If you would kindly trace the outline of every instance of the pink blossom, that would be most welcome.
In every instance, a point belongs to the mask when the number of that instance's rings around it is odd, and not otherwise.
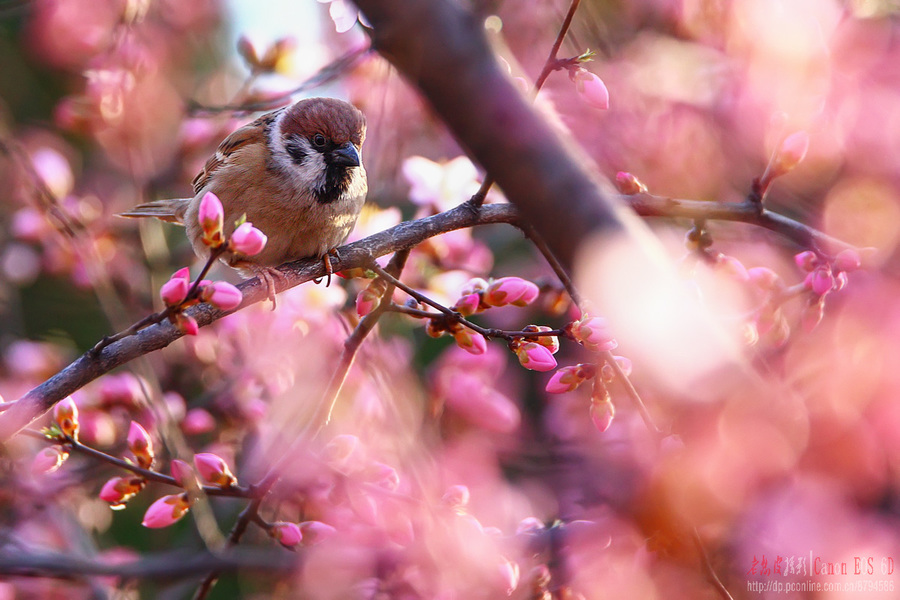
[[[189,270],[185,267],[175,272],[166,283],[163,284],[160,290],[160,296],[164,303],[169,306],[176,306],[182,303],[186,298],[191,284]]]
[[[551,353],[556,354],[560,347],[557,336],[543,335],[541,336],[535,336],[533,341],[549,349]],[[547,332],[552,331],[552,328],[547,326],[529,325],[524,328],[524,331]]]
[[[231,249],[235,252],[248,256],[252,256],[261,252],[267,244],[267,237],[263,232],[256,228],[249,222],[245,222],[235,229],[230,239]]]
[[[527,369],[538,371],[548,371],[556,368],[557,362],[553,356],[552,352],[546,347],[533,342],[527,342],[518,346],[516,353],[521,365]]]
[[[773,291],[781,282],[779,275],[769,268],[765,267],[753,267],[748,270],[748,280],[763,291]]]
[[[362,474],[364,479],[369,482],[394,492],[399,487],[400,481],[399,475],[395,468],[389,465],[378,462],[373,462],[364,469]]]
[[[614,356],[613,358],[615,363],[627,378],[631,374],[633,367],[632,361],[626,357],[620,356]],[[601,375],[605,381],[610,382],[615,379],[616,375],[615,369],[613,368],[611,364],[607,363],[601,369]]]
[[[488,385],[480,376],[471,373],[459,371],[447,377],[445,384],[444,399],[447,407],[453,412],[474,425],[490,431],[505,433],[513,431],[519,427],[521,420],[521,415],[518,408],[514,402]]]
[[[217,247],[222,244],[224,211],[221,201],[213,192],[207,192],[201,200],[199,208],[198,218],[203,234],[202,239],[205,244],[212,247]]]
[[[815,294],[819,295],[823,295],[830,291],[834,287],[835,281],[830,269],[826,267],[820,267],[808,275],[806,279],[806,283]]]
[[[602,433],[606,431],[610,426],[614,418],[615,410],[613,403],[610,400],[606,399],[601,401],[592,401],[590,408],[590,415],[593,423],[597,430]]]
[[[62,465],[69,456],[69,452],[61,447],[55,445],[42,449],[35,457],[31,465],[31,472],[36,475],[53,473]]]
[[[573,391],[588,379],[594,377],[594,369],[592,365],[577,364],[579,365],[562,367],[553,374],[545,389],[548,393],[559,394]]]
[[[128,447],[137,460],[138,465],[143,468],[150,468],[154,460],[154,453],[152,441],[146,430],[136,421],[132,421],[127,438]]]
[[[239,307],[243,299],[242,292],[235,286],[229,283],[222,281],[217,281],[202,287],[201,298],[206,302],[224,311],[229,311]]]
[[[302,531],[297,524],[289,522],[274,522],[268,533],[282,545],[288,548],[292,548],[298,545],[302,541],[303,537]]]
[[[182,421],[181,426],[184,432],[191,435],[206,433],[213,430],[216,426],[216,422],[212,415],[204,409],[200,408],[195,408],[189,410]]]
[[[464,316],[470,316],[474,314],[478,311],[481,301],[481,296],[477,293],[468,293],[470,294],[463,295],[455,304],[452,308]]]
[[[201,478],[205,481],[211,484],[222,488],[226,488],[236,484],[236,479],[223,459],[216,455],[211,453],[199,453],[194,456],[194,463]]]
[[[575,72],[574,79],[577,92],[584,102],[593,107],[602,110],[608,110],[610,103],[610,99],[609,92],[604,82],[596,75],[584,69],[579,69]]]
[[[615,181],[616,187],[620,193],[627,195],[632,195],[647,192],[647,187],[636,176],[628,172],[620,171],[616,173]]]
[[[199,326],[195,318],[181,313],[175,314],[175,325],[183,334],[195,336],[199,333]]]
[[[794,255],[794,260],[798,267],[805,271],[810,272],[814,270],[819,261],[818,257],[815,252],[809,251],[804,251]]]
[[[306,521],[299,524],[302,535],[302,541],[304,546],[312,546],[321,543],[334,535],[337,530],[332,526],[320,521]]]
[[[725,255],[720,255],[716,263],[716,268],[722,271],[736,280],[740,282],[745,282],[749,280],[749,273],[745,266],[737,259],[731,256]]]
[[[497,307],[509,304],[513,304],[517,306],[525,306],[535,300],[539,294],[539,290],[537,286],[531,282],[518,277],[504,277],[492,281],[483,296],[484,304]]]
[[[188,511],[191,505],[186,493],[164,496],[155,501],[147,510],[142,521],[142,525],[148,528],[162,528],[170,526],[182,518]]]
[[[126,502],[143,489],[147,482],[143,478],[136,476],[126,476],[124,477],[114,477],[106,482],[99,493],[99,497],[110,504],[112,509],[116,510],[124,507]]]
[[[581,319],[570,325],[571,333],[576,340],[590,350],[598,352],[603,352],[615,349],[618,345],[616,341],[612,336],[607,320],[601,317],[592,317],[586,314]]]
[[[378,306],[380,299],[380,294],[375,290],[370,287],[367,287],[358,293],[356,300],[356,309],[359,317],[363,317],[369,314]]]
[[[857,250],[851,248],[841,251],[836,257],[834,263],[835,269],[842,272],[846,271],[848,272],[856,270],[860,268],[862,261],[860,254]]]
[[[809,136],[805,131],[800,131],[787,136],[782,143],[776,156],[773,171],[775,176],[784,174],[794,169],[805,157],[808,151],[810,141]]]
[[[457,205],[471,197],[478,189],[477,170],[470,160],[463,155],[444,163],[437,163],[421,156],[413,156],[405,159],[401,167],[403,176],[411,186],[409,196],[411,203],[424,207],[433,207],[439,210],[445,210]]]
[[[10,229],[14,237],[20,240],[33,242],[37,242],[53,230],[48,221],[40,211],[32,207],[26,207],[19,210],[14,214],[10,225]]]
[[[487,349],[487,343],[485,337],[481,334],[472,330],[467,327],[463,327],[453,333],[454,340],[459,347],[471,354],[477,355],[481,355],[485,353]]]
[[[79,426],[77,406],[71,396],[68,396],[57,403],[54,407],[53,413],[54,419],[59,428],[66,436],[77,439]]]

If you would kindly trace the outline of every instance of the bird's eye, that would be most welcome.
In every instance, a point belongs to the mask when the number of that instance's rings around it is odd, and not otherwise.
[[[326,143],[326,138],[321,134],[315,134],[312,141],[315,146],[319,148],[324,147]]]

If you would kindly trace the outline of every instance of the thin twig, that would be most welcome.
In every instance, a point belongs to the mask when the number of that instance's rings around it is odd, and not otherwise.
[[[133,473],[147,480],[184,489],[174,478],[152,470],[143,468],[128,461],[110,455],[86,445],[70,437],[66,437],[64,442],[54,442],[65,446],[76,452],[99,460]],[[253,497],[252,489],[235,485],[228,488],[223,488],[215,486],[202,486],[203,492],[210,496],[235,497],[241,497],[246,498]],[[50,440],[44,434],[33,430],[24,430],[22,434],[46,441]]]

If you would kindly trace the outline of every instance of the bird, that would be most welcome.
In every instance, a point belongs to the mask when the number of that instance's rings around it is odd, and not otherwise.
[[[329,257],[347,238],[354,227],[367,195],[367,177],[362,161],[362,147],[366,134],[365,114],[351,104],[335,98],[308,98],[261,116],[227,136],[192,182],[194,195],[189,198],[163,199],[141,204],[119,215],[134,218],[151,217],[184,226],[195,253],[202,258],[209,258],[210,249],[203,241],[203,232],[198,219],[201,200],[210,191],[218,197],[224,208],[224,234],[230,236],[239,220],[245,219],[265,234],[268,240],[263,250],[252,257],[226,251],[221,260],[248,276],[257,275],[263,280],[274,309],[274,278],[280,274],[273,268],[286,262],[307,258],[323,258],[329,280],[332,271]]]

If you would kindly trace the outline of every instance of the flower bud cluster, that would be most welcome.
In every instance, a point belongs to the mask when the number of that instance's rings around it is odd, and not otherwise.
[[[199,282],[192,282],[189,269],[185,267],[177,271],[160,287],[160,298],[170,310],[169,320],[182,332],[189,335],[197,335],[200,326],[193,317],[184,313],[185,309],[199,302],[206,302],[224,311],[235,310],[243,300],[242,292],[232,284],[220,281],[214,282],[203,280]],[[224,209],[220,200],[213,192],[207,192],[201,200],[198,212],[198,219],[202,232],[202,242],[212,250],[221,252],[226,250],[236,254],[252,256],[262,251],[267,242],[267,236],[248,222],[239,222],[229,239],[224,232]]]

